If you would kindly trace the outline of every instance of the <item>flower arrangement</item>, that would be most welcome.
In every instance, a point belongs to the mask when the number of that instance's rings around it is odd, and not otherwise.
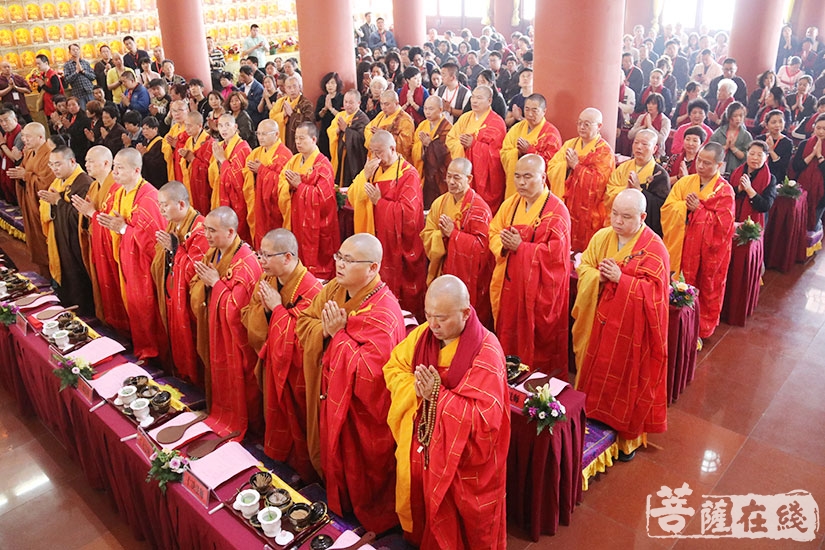
[[[233,43],[227,50],[225,55],[228,57],[235,58],[239,56],[241,51],[242,51],[240,45],[237,43]]]
[[[87,380],[91,380],[95,373],[93,369],[86,360],[79,358],[67,357],[58,363],[58,368],[53,371],[55,375],[60,379],[61,383],[59,391],[62,391],[68,387],[77,387],[78,377],[81,376]]]
[[[145,481],[149,483],[154,480],[156,480],[161,491],[165,495],[167,483],[181,481],[185,469],[189,462],[187,458],[183,457],[179,451],[175,450],[161,450],[154,454],[151,460],[151,467],[148,473]]]
[[[296,38],[294,36],[290,35],[281,42],[282,46],[287,47],[297,46],[298,43]]]
[[[277,51],[280,46],[279,42],[275,40],[270,40],[269,43],[269,51],[270,55],[274,55],[278,52]]]
[[[0,302],[0,321],[7,326],[9,326],[15,323],[17,314],[19,312],[19,308],[15,304],[11,302]]]
[[[798,185],[796,180],[791,180],[786,176],[783,182],[777,189],[777,196],[790,198],[796,200],[801,195],[802,191]]]
[[[684,279],[684,275],[680,273],[679,279],[670,283],[670,294],[669,301],[671,305],[681,308],[684,307],[693,307],[695,300],[698,295],[698,289],[686,283]]]
[[[36,67],[30,71],[26,77],[26,79],[33,92],[37,92],[39,88],[38,80],[43,78],[41,73]]]
[[[736,228],[734,240],[737,246],[741,246],[760,238],[763,229],[759,223],[754,221],[749,217]]]
[[[536,392],[530,395],[525,401],[523,409],[523,414],[531,421],[537,421],[537,435],[541,433],[545,428],[552,434],[556,423],[567,420],[565,407],[558,401],[553,396],[550,391],[549,383],[536,389]]]

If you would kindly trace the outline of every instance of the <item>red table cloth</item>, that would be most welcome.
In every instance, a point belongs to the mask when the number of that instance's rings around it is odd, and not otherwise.
[[[747,317],[752,315],[758,302],[761,283],[761,277],[764,260],[764,249],[762,240],[758,239],[739,246],[734,240],[727,278],[725,293],[721,318],[729,324],[736,326],[744,326]]]
[[[807,192],[803,190],[802,195],[795,200],[787,197],[777,197],[769,214],[764,239],[764,255],[766,267],[777,269],[783,273],[789,271],[795,262],[802,262],[806,261],[807,233],[806,229],[807,219]]]
[[[697,354],[697,342],[699,330],[699,301],[697,297],[693,307],[681,307],[669,306],[668,345],[667,398],[668,405],[674,403],[690,381],[693,380]]]

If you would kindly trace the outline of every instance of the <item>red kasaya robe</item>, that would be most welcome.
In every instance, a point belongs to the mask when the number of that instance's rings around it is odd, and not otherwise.
[[[121,278],[121,294],[125,296],[125,305],[129,317],[134,353],[139,359],[164,356],[168,348],[167,337],[160,318],[156,294],[151,272],[151,265],[155,254],[156,232],[165,228],[165,221],[159,210],[157,199],[157,190],[141,178],[130,209],[128,203],[127,193],[122,186],[116,193],[112,210],[118,212],[127,220],[126,234],[114,236],[114,242],[119,241],[118,249]]]
[[[304,481],[311,482],[318,479],[309,457],[307,442],[307,406],[306,387],[303,365],[303,350],[296,333],[297,317],[311,305],[312,301],[322,288],[321,283],[300,262],[282,285],[276,277],[261,276],[264,280],[279,292],[282,303],[267,315],[258,294],[259,281],[250,304],[243,309],[243,320],[249,334],[249,342],[258,354],[258,379],[263,381],[265,433],[264,438],[264,450],[267,456],[290,465]]]
[[[563,202],[546,189],[544,193],[532,206],[529,212],[524,212],[525,204],[520,195],[514,195],[505,200],[490,224],[490,247],[496,261],[490,292],[496,331],[505,353],[519,356],[533,371],[537,370],[564,380],[567,379],[568,361],[570,246],[570,217]],[[512,227],[518,229],[523,240],[515,252],[509,252],[503,248],[500,234],[503,229]]]
[[[190,302],[197,321],[197,349],[208,370],[206,386],[209,406],[209,416],[206,422],[215,432],[225,435],[235,431],[241,432],[236,439],[240,442],[248,429],[260,431],[262,419],[262,399],[254,374],[257,356],[248,342],[248,333],[242,322],[242,309],[250,302],[253,290],[262,273],[260,264],[251,248],[237,236],[230,248],[231,252],[220,258],[220,250],[211,248],[204,257],[204,262],[214,265],[221,277],[209,290],[197,276],[192,281]]]
[[[516,163],[522,155],[518,148],[518,139],[523,138],[530,144],[525,154],[536,154],[542,157],[548,164],[562,145],[561,137],[557,128],[546,119],[542,119],[538,125],[531,129],[526,119],[517,123],[508,131],[500,152],[502,164],[506,177],[505,199],[516,193],[514,177]]]
[[[325,479],[329,508],[337,514],[352,513],[366,529],[379,533],[388,530],[398,523],[395,507],[395,443],[387,421],[391,398],[384,381],[382,369],[392,350],[405,336],[404,323],[398,301],[385,283],[377,275],[367,286],[351,296],[334,280],[327,284],[298,321],[298,335],[305,351],[304,366],[307,385],[308,427],[312,424],[320,425],[320,464]],[[346,327],[325,340],[322,333],[321,311],[328,300],[333,300],[348,313]],[[311,429],[308,434],[311,457],[314,453]]]
[[[388,421],[398,445],[397,511],[403,528],[422,549],[473,548],[506,549],[506,516],[505,509],[506,461],[510,440],[510,413],[508,404],[504,354],[495,336],[482,326],[472,312],[460,337],[443,348],[425,324],[415,329],[394,351],[383,372],[392,400]],[[422,412],[422,400],[414,394],[414,368],[420,364],[438,367],[442,383],[438,395],[433,435],[426,451],[422,451],[416,435]],[[429,463],[424,467],[425,452]]]
[[[616,430],[621,438],[632,440],[643,434],[665,432],[667,425],[667,342],[670,282],[668,253],[661,239],[649,228],[643,224],[634,243],[629,243],[627,255],[618,262],[623,274],[617,283],[609,282],[601,283],[588,344],[579,376],[578,389],[586,393],[587,416],[604,423]],[[598,262],[612,255],[619,243],[613,228],[604,228],[595,235],[583,257],[590,257],[590,269],[598,271]]]
[[[171,145],[173,153],[173,162],[169,163],[168,168],[169,172],[168,175],[170,181],[178,181],[183,182],[183,172],[181,164],[182,158],[179,151],[184,148],[189,138],[189,137],[182,124],[174,124],[167,135],[173,135],[175,138],[175,143]]]
[[[255,221],[251,217],[254,213],[254,188],[248,188],[243,173],[247,159],[251,152],[250,146],[237,134],[227,141],[221,142],[226,152],[226,160],[220,164],[218,178],[215,177],[217,162],[213,159],[209,169],[210,179],[213,183],[212,208],[220,206],[228,206],[234,210],[239,220],[237,233],[244,242],[252,243],[252,227]],[[215,185],[219,186],[216,201]]]
[[[0,149],[0,193],[6,201],[12,204],[17,203],[17,199],[15,185],[15,181],[10,178],[6,172],[9,168],[15,167],[15,162],[10,158]],[[3,135],[4,141],[10,151],[14,146],[15,140],[22,130],[22,127],[19,123],[12,131],[8,132]]]
[[[213,139],[205,129],[200,135],[188,138],[184,147],[194,152],[192,161],[188,163],[183,159],[178,163],[181,167],[182,178],[181,182],[185,184],[190,193],[190,200],[193,207],[199,212],[206,216],[211,210],[211,189],[209,177],[209,168],[212,158],[212,149]]]
[[[255,191],[255,201],[254,212],[255,222],[254,245],[256,249],[260,248],[261,241],[268,231],[283,227],[283,219],[278,204],[278,188],[280,175],[284,165],[293,157],[292,152],[279,140],[268,151],[261,147],[255,149],[247,160],[257,160],[262,161],[256,174],[244,167],[244,173],[246,180],[252,179]],[[249,187],[248,181],[245,188]]]
[[[305,160],[301,153],[294,155],[281,172],[278,193],[279,206],[283,221],[283,227],[293,232],[299,244],[299,258],[312,274],[321,279],[330,280],[335,276],[335,264],[333,256],[341,244],[338,217],[338,211],[334,178],[331,163],[317,148]],[[300,173],[301,183],[296,187],[291,187],[284,174],[287,169]]]
[[[172,343],[171,350],[176,375],[199,386],[203,386],[196,347],[196,335],[195,319],[190,307],[189,292],[189,283],[196,276],[194,264],[202,260],[209,248],[205,235],[204,217],[191,207],[181,224],[170,223],[165,230],[173,236],[174,252],[169,252],[158,243],[152,266],[152,272],[158,296],[158,303],[162,320]]]
[[[364,191],[366,178],[362,170],[349,188],[348,199],[354,210],[354,233],[364,232],[374,234],[382,243],[384,254],[380,272],[382,278],[399,299],[402,308],[413,313],[419,320],[423,320],[423,303],[426,281],[426,259],[420,233],[424,226],[422,195],[419,175],[410,163],[399,157],[397,161],[386,168],[379,167],[371,181],[380,189],[381,197],[374,206]]]
[[[473,189],[468,189],[458,205],[450,193],[442,195],[434,201],[429,211],[421,237],[429,263],[427,282],[428,286],[435,278],[443,274],[450,274],[462,279],[469,291],[471,304],[475,308],[479,318],[484,325],[492,328],[492,315],[490,306],[489,291],[494,261],[489,248],[489,228],[492,214],[488,205]],[[446,215],[453,219],[455,226],[449,238],[445,238],[438,225],[440,215]]]
[[[746,162],[735,169],[730,178],[730,183],[735,195],[735,215],[734,220],[737,222],[745,222],[749,216],[753,222],[757,222],[764,230],[765,226],[765,213],[754,210],[747,195],[743,193],[741,196],[736,196],[736,192],[739,186],[740,180],[748,166]],[[756,193],[760,194],[767,188],[770,183],[772,175],[767,165],[763,165],[754,179],[751,180],[751,184]]]

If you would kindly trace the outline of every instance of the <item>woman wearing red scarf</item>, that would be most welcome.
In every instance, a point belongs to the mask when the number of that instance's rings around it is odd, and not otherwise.
[[[700,126],[689,127],[684,133],[683,142],[683,150],[678,154],[671,156],[666,166],[666,170],[670,177],[670,182],[672,187],[680,178],[696,173],[695,160],[700,148],[708,138],[707,132]]]
[[[404,84],[399,93],[399,101],[403,110],[409,114],[413,119],[416,126],[425,120],[423,109],[424,102],[430,95],[426,89],[422,86],[422,78],[421,71],[416,67],[409,67],[404,70],[403,76],[404,80]]]
[[[767,114],[773,110],[778,110],[784,114],[786,126],[790,126],[792,119],[790,110],[784,96],[783,90],[779,87],[772,87],[766,99],[765,106],[758,112],[754,121],[754,125],[753,129],[755,134],[762,133],[765,129]]]
[[[779,110],[773,110],[767,114],[765,123],[766,133],[761,135],[757,136],[756,140],[761,140],[766,142],[769,148],[768,154],[769,158],[768,167],[778,182],[784,182],[793,152],[793,142],[783,134],[785,127],[785,115]]]
[[[753,119],[761,109],[765,106],[765,102],[771,88],[776,85],[776,74],[772,71],[768,70],[759,75],[757,82],[758,86],[749,96],[747,107],[747,118]]]
[[[808,215],[808,223],[807,230],[816,231],[822,227],[821,220],[825,207],[825,114],[819,114],[814,125],[814,135],[798,147],[792,162],[792,169],[801,188],[807,191]]]
[[[628,137],[632,142],[637,132],[644,128],[648,128],[656,131],[659,136],[658,142],[660,155],[665,155],[665,144],[671,129],[671,120],[663,114],[664,104],[664,99],[662,95],[654,92],[648,95],[644,103],[647,113],[636,119],[634,126],[628,131]]]
[[[766,164],[770,148],[766,142],[759,140],[754,140],[750,145],[747,152],[746,163],[738,167],[732,174],[729,182],[735,193],[735,222],[743,222],[749,217],[764,228],[767,221],[767,213],[773,204],[776,194],[776,179],[770,171]]]
[[[673,108],[673,97],[671,91],[664,86],[664,72],[660,69],[653,69],[650,74],[649,79],[649,86],[642,91],[641,100],[636,103],[636,113],[641,114],[645,112],[645,107],[647,99],[654,93],[660,94],[663,98],[664,104],[660,111],[669,114]]]
[[[802,120],[792,132],[791,135],[794,139],[804,140],[809,138],[813,135],[815,123],[819,115],[825,113],[825,96],[823,96],[816,102],[816,111],[809,117]]]

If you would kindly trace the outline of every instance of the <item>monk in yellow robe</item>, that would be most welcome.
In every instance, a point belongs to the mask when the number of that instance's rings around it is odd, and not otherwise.
[[[254,187],[249,187],[250,182],[245,180],[243,170],[251,150],[249,144],[240,137],[234,115],[228,113],[221,116],[218,122],[218,128],[223,141],[212,143],[212,160],[209,167],[209,179],[212,186],[212,203],[213,209],[219,206],[227,206],[234,210],[239,217],[238,235],[244,242],[251,243],[255,225],[254,214],[255,195]]]
[[[578,137],[566,141],[548,164],[548,179],[552,192],[559,197],[563,197],[570,214],[571,226],[571,246],[574,251],[583,251],[593,234],[604,226],[607,215],[604,203],[604,196],[608,180],[615,166],[613,151],[609,145],[599,134],[602,124],[602,115],[597,109],[587,108],[580,114],[577,123]]]
[[[295,131],[302,122],[314,122],[314,107],[309,99],[302,94],[302,78],[297,74],[286,78],[284,85],[285,95],[279,98],[270,110],[269,117],[279,125],[279,134],[286,147],[294,154],[298,153],[295,144]]]
[[[187,116],[190,112],[186,102],[182,100],[176,100],[171,103],[169,107],[173,123],[164,138],[169,147],[172,152],[173,156],[171,160],[168,164],[168,181],[182,181],[183,177],[182,170],[180,163],[181,157],[181,151],[184,147],[189,137],[186,130]]]
[[[504,354],[495,335],[483,327],[470,304],[469,291],[459,278],[447,275],[435,279],[428,290],[425,302],[428,322],[416,328],[394,350],[383,370],[391,401],[388,422],[397,443],[396,510],[406,535],[421,548],[468,548],[505,549],[507,544],[505,494],[508,450],[510,442],[510,418]],[[437,411],[432,417],[427,413],[433,409]]]
[[[180,180],[186,187],[189,192],[192,206],[199,212],[207,212],[211,210],[211,186],[209,178],[209,168],[212,158],[212,149],[213,139],[208,131],[203,128],[203,116],[197,112],[192,112],[186,115],[186,130],[187,138],[182,149],[178,150],[180,158],[179,164],[181,169],[182,179]]]
[[[365,149],[370,152],[370,143],[376,131],[381,130],[386,130],[394,137],[397,151],[405,160],[412,161],[412,153],[413,137],[415,126],[412,117],[401,108],[397,93],[392,90],[383,91],[380,97],[381,111],[365,128]]]
[[[344,94],[343,109],[337,113],[327,130],[330,150],[330,159],[334,174],[336,187],[348,187],[355,177],[363,168],[366,161],[367,153],[365,147],[365,128],[370,121],[366,114],[360,109],[361,95],[356,89],[350,89]]]
[[[425,210],[429,210],[434,200],[448,191],[445,181],[446,172],[452,158],[446,143],[447,136],[453,126],[443,114],[443,101],[439,96],[431,95],[424,103],[424,112],[426,119],[419,124],[415,131],[412,152],[412,162],[422,178],[422,191]]]

